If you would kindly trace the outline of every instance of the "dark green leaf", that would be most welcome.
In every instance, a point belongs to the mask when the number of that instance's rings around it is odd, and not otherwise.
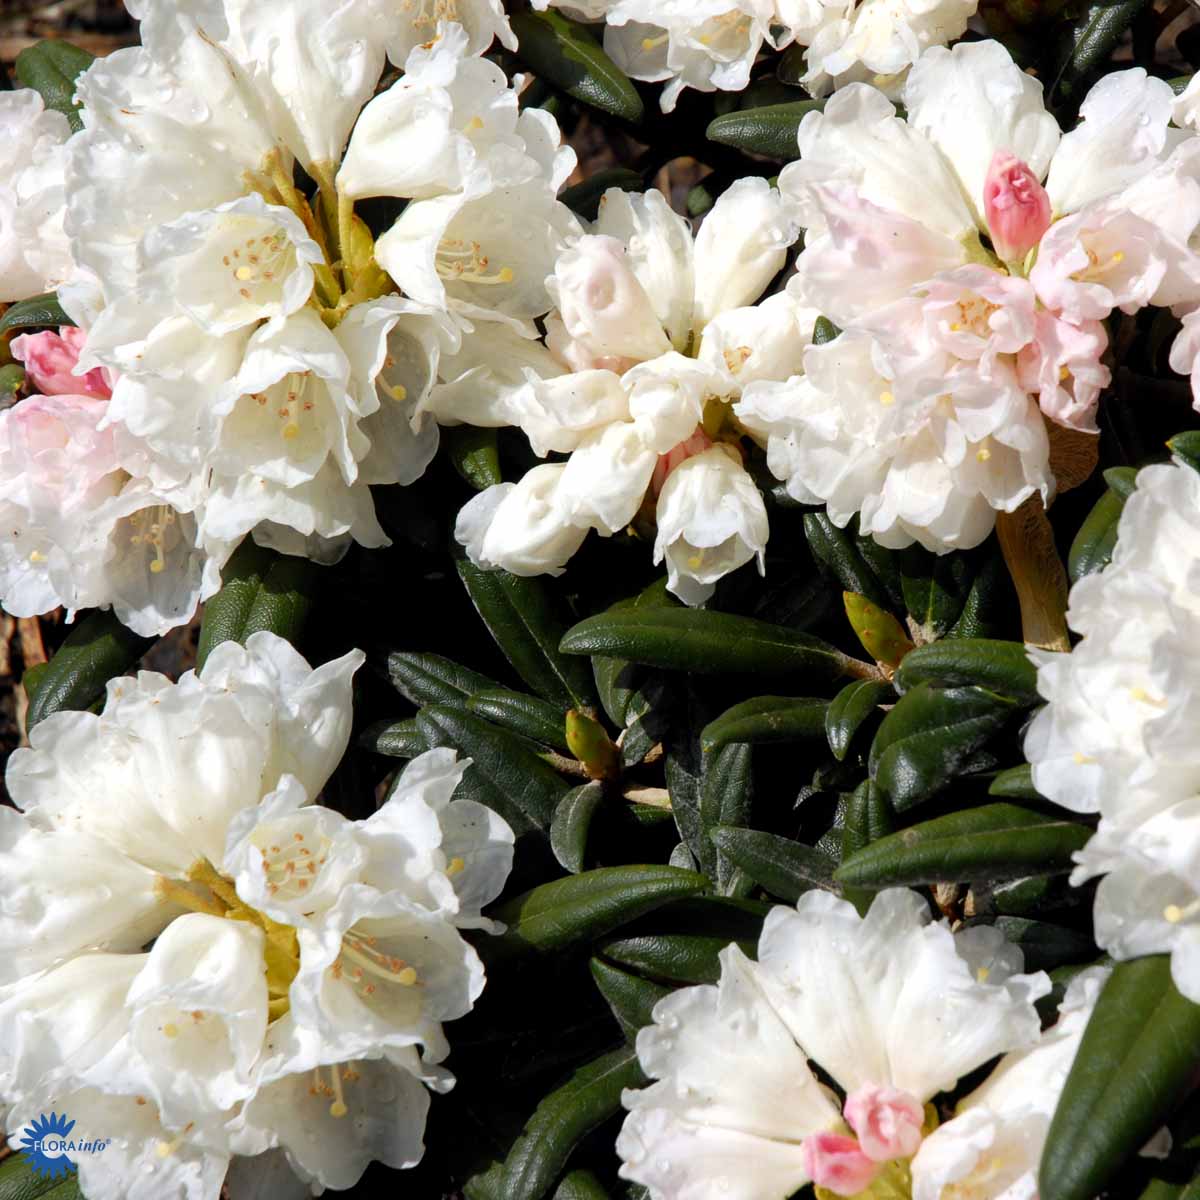
[[[462,478],[479,492],[502,481],[499,460],[496,429],[464,425],[442,427],[441,437],[451,463]]]
[[[216,645],[231,640],[243,643],[252,633],[267,630],[294,642],[298,636],[311,607],[319,567],[305,559],[281,555],[259,546],[247,536],[222,571],[222,588],[204,604],[196,667],[201,668]]]
[[[50,1178],[33,1173],[26,1154],[16,1154],[0,1164],[0,1200],[82,1200],[82,1194],[79,1188],[77,1174],[73,1172],[65,1178]]]
[[[870,843],[842,862],[833,877],[840,883],[855,887],[878,887],[919,884],[950,880],[1006,881],[1030,876],[1064,873],[1072,868],[1072,854],[1085,844],[1093,832],[1086,826],[1070,821],[1054,819],[1036,811],[1001,802],[968,809],[910,827]]]
[[[597,809],[603,800],[603,786],[596,781],[572,789],[560,800],[554,815],[550,830],[550,845],[556,859],[569,873],[578,874],[584,869],[587,840],[592,820]]]
[[[894,681],[897,690],[902,694],[922,682],[951,686],[975,684],[1025,704],[1038,703],[1037,673],[1023,643],[996,640],[954,638],[918,647],[907,654],[896,671]]]
[[[1182,997],[1171,980],[1169,955],[1156,955],[1118,964],[1103,989],[1081,1041],[1050,1127],[1039,1173],[1040,1200],[1090,1200],[1102,1192],[1117,1169],[1157,1130],[1194,1081],[1200,1041],[1200,1007]]]
[[[582,218],[591,221],[596,219],[604,192],[614,187],[629,192],[642,192],[645,186],[642,176],[638,172],[622,167],[615,167],[599,171],[589,176],[580,183],[565,189],[559,194],[559,200]]]
[[[1023,951],[1025,971],[1049,970],[1071,963],[1083,963],[1095,959],[1097,951],[1090,937],[1074,929],[1041,921],[1009,916],[999,916],[993,923],[1004,935],[1007,941],[1019,947]]]
[[[564,724],[565,713],[562,709],[547,701],[521,693],[502,688],[488,688],[473,693],[467,698],[466,705],[468,710],[491,722],[531,740],[566,752],[568,748]]]
[[[458,571],[477,610],[500,648],[522,679],[538,694],[564,707],[595,708],[598,704],[588,663],[565,656],[559,649],[564,627],[543,580],[517,577],[502,571],[486,571],[463,559],[457,563]]]
[[[832,881],[835,864],[829,856],[816,849],[768,832],[718,825],[711,832],[711,838],[719,853],[724,855],[767,891],[787,902],[794,902],[803,892],[816,888],[833,889]]]
[[[51,714],[65,710],[85,710],[103,695],[109,680],[127,672],[153,644],[154,639],[140,637],[125,627],[109,610],[96,610],[80,620],[38,677],[36,689],[30,694],[25,726],[29,731]]]
[[[739,110],[717,117],[707,126],[706,137],[716,143],[781,161],[790,161],[799,157],[797,136],[800,123],[806,114],[823,108],[824,100],[808,100]]]
[[[627,1040],[632,1044],[639,1029],[652,1024],[652,1010],[655,1004],[671,991],[669,987],[650,981],[594,957],[589,964],[595,983],[609,1005]]]
[[[513,828],[518,835],[533,828],[545,830],[549,827],[558,803],[569,788],[555,771],[521,740],[472,715],[448,705],[434,705],[423,708],[416,717],[418,729],[431,747],[450,746],[472,760],[457,793],[460,798],[470,796],[499,813]]]
[[[701,744],[704,751],[711,754],[730,744],[739,743],[761,744],[768,743],[790,743],[824,736],[827,702],[820,699],[762,696],[735,705],[706,726],[701,733]]]
[[[39,327],[52,327],[71,326],[75,324],[61,308],[55,293],[47,293],[12,304],[0,316],[0,334],[6,333],[12,330]]]
[[[1103,471],[1103,477],[1108,487],[1123,499],[1128,499],[1136,487],[1137,469],[1130,467],[1112,467]]]
[[[701,785],[700,802],[700,822],[709,846],[710,862],[705,865],[720,894],[735,897],[744,895],[752,889],[752,880],[732,861],[709,838],[713,829],[745,826],[750,816],[752,793],[751,748],[744,744],[731,744],[707,758]]]
[[[577,100],[632,123],[640,122],[644,113],[642,100],[630,80],[609,58],[585,27],[552,10],[514,14],[509,20],[519,40],[518,55],[537,75]]]
[[[1200,430],[1193,430],[1177,434],[1168,440],[1167,445],[1174,455],[1181,459],[1194,470],[1200,471]]]
[[[606,957],[630,969],[674,985],[716,983],[720,973],[719,954],[730,942],[730,938],[700,934],[665,934],[634,937],[611,942],[601,948]],[[756,952],[756,941],[746,941],[739,944],[744,952],[753,957]]]
[[[388,656],[387,664],[390,681],[404,697],[419,706],[425,704],[456,704],[462,706],[473,695],[483,692],[504,690],[500,684],[490,678],[436,654],[405,652],[395,652]]]
[[[840,335],[841,330],[824,316],[818,316],[814,324],[812,340],[814,345],[821,345],[834,340]]]
[[[651,699],[643,685],[647,673],[638,669],[637,665],[622,659],[596,657],[592,659],[592,670],[600,700],[609,719],[619,728],[627,728],[649,711]],[[665,587],[666,580],[662,580],[645,589],[641,594],[622,600],[608,608],[608,612],[620,612],[634,608],[678,608],[678,602]]]
[[[1013,613],[1017,611],[1018,602],[1007,567],[1000,552],[996,551],[988,556],[980,570],[974,577],[960,613],[947,635],[953,638],[976,639],[992,638],[1003,635],[1013,624]]]
[[[844,687],[828,705],[825,714],[825,732],[831,750],[838,761],[844,761],[857,732],[877,712],[879,704],[896,699],[892,685],[882,681],[868,680],[855,680]]]
[[[1094,75],[1103,69],[1123,35],[1148,0],[1094,0],[1087,7],[1073,32],[1073,45],[1060,70],[1050,91],[1062,97],[1071,98],[1082,92]]]
[[[746,617],[700,609],[661,609],[609,612],[582,621],[567,632],[560,646],[568,654],[591,654],[624,658],[658,667],[702,673],[747,673],[773,676],[800,674],[823,681],[845,673],[851,664],[845,655],[815,637]]]
[[[414,758],[428,750],[429,747],[414,718],[397,721],[382,721],[372,724],[359,736],[358,743],[364,749],[391,757]]]
[[[1035,800],[1042,798],[1033,785],[1032,776],[1032,767],[1028,764],[1022,764],[999,773],[990,785],[988,791],[990,795],[1006,798]]]
[[[805,513],[803,522],[808,543],[814,558],[828,567],[843,589],[865,597],[873,603],[886,609],[890,602],[886,589],[862,554],[856,540],[850,532],[835,525],[825,513]]]
[[[565,1175],[554,1192],[553,1200],[611,1200],[609,1194],[602,1186],[591,1171],[583,1169],[577,1169]]]
[[[63,113],[67,118],[72,132],[78,132],[82,127],[80,112],[73,99],[78,75],[94,61],[94,55],[67,42],[55,39],[39,42],[21,51],[16,58],[16,74],[22,84],[37,91],[41,96],[47,108]]]
[[[705,844],[707,840],[701,817],[702,770],[689,756],[675,750],[666,754],[664,773],[673,817],[683,842],[697,864],[711,877],[715,860],[713,848]]]
[[[666,866],[638,865],[599,868],[544,884],[505,903],[492,914],[508,928],[490,943],[504,950],[531,949],[547,953],[600,936],[668,902],[703,891],[709,882],[699,874]]]
[[[912,807],[943,789],[976,753],[1020,709],[1013,701],[977,687],[937,688],[922,682],[905,694],[886,715],[874,739],[869,758],[871,777],[898,811]]]
[[[1081,525],[1071,546],[1068,557],[1068,573],[1072,584],[1087,575],[1103,569],[1111,559],[1116,542],[1119,519],[1125,503],[1125,497],[1109,488],[1098,500]]]
[[[894,814],[880,791],[865,779],[848,797],[843,817],[842,834],[842,860],[847,859],[863,848],[891,834],[894,828]]]
[[[903,596],[906,608],[920,635],[915,640],[926,643],[942,637],[952,628],[962,612],[973,581],[973,573],[967,558],[961,554],[933,555],[919,547],[915,546],[900,552]]]
[[[597,1125],[620,1111],[620,1099],[623,1089],[640,1086],[645,1082],[633,1047],[624,1046],[594,1060],[578,1070],[565,1084],[545,1097],[527,1122],[524,1133],[515,1143],[492,1185],[491,1194],[501,1196],[506,1200],[539,1200],[546,1195],[561,1172],[576,1144]],[[468,1196],[474,1198],[472,1188],[468,1186]]]

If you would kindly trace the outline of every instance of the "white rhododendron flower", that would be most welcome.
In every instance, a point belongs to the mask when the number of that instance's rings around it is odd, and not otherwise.
[[[1200,760],[1191,730],[1195,720],[1193,644],[1200,612],[1195,581],[1200,554],[1200,478],[1189,466],[1179,464],[1144,467],[1121,516],[1111,565],[1073,585],[1067,619],[1082,639],[1070,653],[1031,652],[1038,666],[1038,687],[1048,703],[1030,725],[1024,746],[1038,792],[1069,810],[1100,814],[1099,829],[1076,858],[1075,884],[1100,874],[1094,913],[1096,942],[1118,959],[1170,951],[1173,981],[1186,996],[1200,1003],[1200,893],[1193,864],[1200,844],[1196,832]]]
[[[494,812],[452,795],[466,765],[445,748],[421,755],[399,776],[382,808],[359,823],[313,803],[346,747],[351,722],[350,679],[364,656],[357,650],[314,670],[275,634],[257,633],[243,647],[227,641],[175,685],[153,672],[110,682],[103,712],[52,714],[10,760],[6,783],[20,811],[0,809],[0,864],[3,868],[0,1091],[14,1129],[53,1102],[78,1116],[101,1112],[120,1152],[80,1159],[81,1184],[90,1200],[137,1196],[216,1200],[230,1159],[281,1150],[300,1179],[317,1187],[349,1188],[373,1158],[400,1168],[420,1159],[429,1087],[444,1091],[454,1080],[441,1064],[449,1049],[441,1024],[468,1013],[484,986],[483,965],[458,930],[492,927],[479,911],[499,893],[511,865],[513,833]]]
[[[333,563],[353,541],[371,548],[387,544],[368,486],[416,481],[437,449],[436,421],[417,411],[473,319],[532,321],[552,306],[544,279],[579,224],[555,193],[576,161],[547,112],[522,112],[503,70],[480,57],[496,35],[515,45],[499,3],[360,3],[137,0],[143,44],[95,61],[76,81],[84,129],[64,145],[67,123],[30,92],[13,93],[0,112],[21,130],[0,167],[0,253],[50,255],[70,235],[63,268],[13,263],[4,278],[20,296],[55,286],[78,327],[78,374],[103,380],[107,404],[94,424],[110,449],[106,487],[124,497],[111,518],[89,517],[90,543],[70,512],[36,504],[3,534],[0,557],[21,575],[21,612],[111,604],[141,632],[161,632],[186,620],[215,589],[228,556],[246,534],[277,550]],[[143,494],[164,510],[153,522],[153,578],[135,579],[134,557],[114,549]],[[353,202],[373,196],[413,200],[376,247]],[[64,564],[32,571],[21,563],[77,538],[76,582],[64,581]],[[374,96],[388,58],[406,69],[394,86]],[[298,165],[316,182],[320,196],[305,197],[295,184]],[[78,423],[81,441],[66,457],[92,454],[91,433]]]
[[[594,229],[559,254],[546,284],[557,305],[547,318],[545,347],[507,326],[480,322],[464,336],[462,352],[442,367],[447,382],[432,389],[425,406],[442,422],[519,426],[537,454],[569,453],[567,463],[539,466],[519,483],[497,485],[470,501],[460,514],[457,535],[475,562],[525,575],[559,572],[591,528],[606,537],[622,532],[652,509],[656,514],[655,562],[667,560],[670,590],[692,605],[707,600],[719,578],[755,557],[761,565],[768,532],[763,499],[745,470],[730,403],[765,380],[785,379],[798,372],[816,314],[779,295],[754,304],[781,267],[797,232],[776,191],[757,178],[732,184],[708,214],[695,238],[658,192],[633,195],[612,188],[605,194]]]
[[[953,1180],[966,1190],[987,1178],[986,1149],[1002,1145],[1007,1149],[1007,1183],[979,1194],[994,1196],[1019,1177],[1032,1184],[1046,1128],[1104,972],[1081,976],[1064,1004],[1059,1024],[1042,1035],[1034,1002],[1051,990],[1045,973],[1021,974],[1021,953],[993,929],[978,927],[952,934],[944,923],[931,923],[927,902],[911,890],[893,889],[877,894],[865,918],[846,902],[816,890],[803,895],[794,910],[777,906],[767,916],[754,963],[733,945],[722,952],[719,984],[684,988],[658,1001],[653,1024],[639,1031],[636,1051],[651,1086],[622,1096],[629,1113],[618,1140],[622,1176],[648,1186],[653,1200],[782,1200],[811,1180],[827,1195],[907,1195],[932,1200]],[[999,1054],[1006,1054],[988,1080],[963,1102],[955,1119],[938,1129],[930,1100]],[[817,1081],[810,1061],[836,1082],[844,1100]]]
[[[1200,256],[1190,243],[1200,225],[1199,140],[1168,129],[1174,94],[1139,68],[1105,76],[1083,101],[1080,126],[1064,135],[1043,106],[1040,84],[1017,67],[999,42],[979,42],[926,50],[904,83],[902,119],[884,94],[865,84],[849,84],[800,124],[800,161],[784,168],[779,187],[794,200],[807,239],[789,290],[849,333],[850,345],[809,350],[805,382],[783,395],[743,403],[742,418],[767,439],[768,453],[792,494],[811,502],[828,501],[837,522],[861,511],[863,528],[887,546],[917,541],[936,551],[971,547],[988,535],[995,511],[1011,512],[1037,492],[1047,501],[1055,490],[1042,419],[1094,433],[1096,401],[1109,380],[1103,319],[1114,310],[1187,303],[1200,290]],[[843,364],[822,372],[820,358]]]
[[[202,542],[195,516],[198,489],[193,482],[158,488],[126,471],[124,432],[109,427],[109,385],[100,368],[77,374],[80,332],[66,327],[59,333],[47,332],[14,338],[12,350],[24,362],[30,383],[48,394],[28,396],[0,414],[0,516],[7,534],[0,541],[0,600],[13,615],[31,616],[61,605],[71,610],[111,605],[121,621],[142,635],[158,635],[190,618],[199,599],[215,592],[230,546]]]
[[[835,0],[706,0],[686,5],[675,0],[534,0],[536,10],[555,6],[587,21],[605,20],[604,49],[631,78],[653,82],[667,81],[661,99],[662,110],[672,112],[683,89],[739,91],[749,84],[751,69],[763,48],[780,49],[794,42],[805,48],[806,70],[799,80],[817,97],[845,83],[860,79],[893,89],[926,46],[947,44],[963,34],[979,0],[862,0],[849,4]]]
[[[1056,1021],[1032,1046],[1007,1053],[976,1089],[957,1104],[954,1117],[926,1136],[912,1163],[913,1200],[933,1200],[956,1195],[1012,1198],[1036,1196],[1038,1166],[1051,1119],[1079,1047],[1081,1037],[1109,973],[1106,968],[1092,967],[1077,974],[1068,986]]]
[[[41,95],[29,88],[0,92],[0,302],[17,301],[53,291],[73,274],[73,264],[64,225],[66,194],[64,189],[65,145],[71,129],[65,115],[45,108]]]

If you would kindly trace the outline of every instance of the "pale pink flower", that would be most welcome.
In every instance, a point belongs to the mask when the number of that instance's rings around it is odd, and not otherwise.
[[[111,430],[98,428],[104,413],[104,402],[93,397],[77,395],[30,396],[0,415],[0,498],[13,499],[21,495],[30,507],[42,511],[65,510],[86,494],[95,484],[119,469]]]
[[[1007,150],[997,150],[994,154],[985,179],[983,193],[985,217],[996,254],[1006,262],[1020,262],[1039,241],[1051,224],[1051,204],[1048,196],[1037,177],[1027,164]]]
[[[11,348],[14,358],[24,363],[27,377],[32,387],[44,395],[81,395],[107,400],[112,396],[102,368],[94,368],[81,375],[74,373],[87,337],[86,331],[73,326],[62,326],[58,332],[50,331],[22,335],[12,339]]]
[[[821,1132],[806,1137],[803,1147],[805,1169],[815,1185],[842,1196],[852,1196],[866,1189],[879,1171],[879,1164],[866,1155],[858,1142],[852,1137],[831,1132]]]
[[[1155,225],[1127,210],[1098,205],[1058,221],[1047,232],[1040,243],[1037,261],[1028,276],[1044,306],[1074,323],[1105,319],[1115,307],[1131,314],[1153,301],[1174,303],[1157,295],[1170,280],[1175,249]]]
[[[1058,424],[1086,432],[1096,432],[1095,412],[1100,393],[1111,381],[1111,373],[1101,360],[1108,343],[1104,326],[1098,321],[1086,320],[1076,324],[1061,320],[1052,313],[1042,310],[1037,313],[1035,339],[1019,353],[1017,360],[1018,375],[1022,388],[1037,394],[1042,412]]]
[[[892,1087],[866,1083],[848,1095],[844,1107],[844,1118],[857,1135],[862,1152],[874,1162],[883,1162],[896,1158],[908,1158],[914,1155],[921,1144],[924,1115],[923,1105],[911,1093]]]
[[[659,457],[652,476],[651,485],[651,492],[657,498],[670,473],[684,461],[709,449],[715,444],[699,425],[693,434]]]

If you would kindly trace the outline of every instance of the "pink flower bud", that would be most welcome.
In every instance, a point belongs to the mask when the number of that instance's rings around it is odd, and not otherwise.
[[[909,1093],[891,1087],[865,1084],[848,1096],[843,1110],[845,1119],[858,1136],[862,1151],[871,1160],[882,1162],[897,1158],[908,1158],[915,1154],[921,1143],[921,1129],[924,1118],[923,1105]]]
[[[823,1132],[808,1136],[803,1143],[804,1167],[814,1184],[838,1195],[853,1196],[869,1186],[881,1167],[867,1157],[854,1138],[831,1132]]]
[[[13,339],[11,347],[14,358],[24,363],[28,379],[35,389],[44,395],[86,395],[101,399],[111,399],[111,391],[100,368],[95,368],[80,376],[73,374],[86,339],[86,333],[79,328],[63,326],[57,333],[51,331],[22,335]]]
[[[651,483],[652,494],[657,497],[671,472],[683,462],[711,448],[714,444],[701,427],[697,426],[696,430],[685,440],[679,443],[666,453],[660,456],[654,470]]]
[[[1037,244],[1051,223],[1051,205],[1047,193],[1029,167],[1008,151],[998,149],[993,156],[984,184],[984,209],[993,245],[997,255],[1005,262],[1019,261]]]

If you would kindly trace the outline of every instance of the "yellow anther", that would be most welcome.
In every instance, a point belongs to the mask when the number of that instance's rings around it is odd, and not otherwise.
[[[884,390],[879,395],[879,403],[885,407],[893,404],[895,400],[894,394],[890,391]]]
[[[982,463],[989,461],[991,457],[991,451],[986,447],[981,447],[976,453],[976,460]]]
[[[484,121],[480,116],[476,115],[467,124],[466,129],[468,132],[483,128],[484,126]]]
[[[976,973],[978,983],[985,983],[990,975],[990,969],[985,966],[980,966]]]
[[[452,876],[462,872],[465,868],[465,863],[463,857],[455,856],[449,862],[446,869],[446,875]]]

